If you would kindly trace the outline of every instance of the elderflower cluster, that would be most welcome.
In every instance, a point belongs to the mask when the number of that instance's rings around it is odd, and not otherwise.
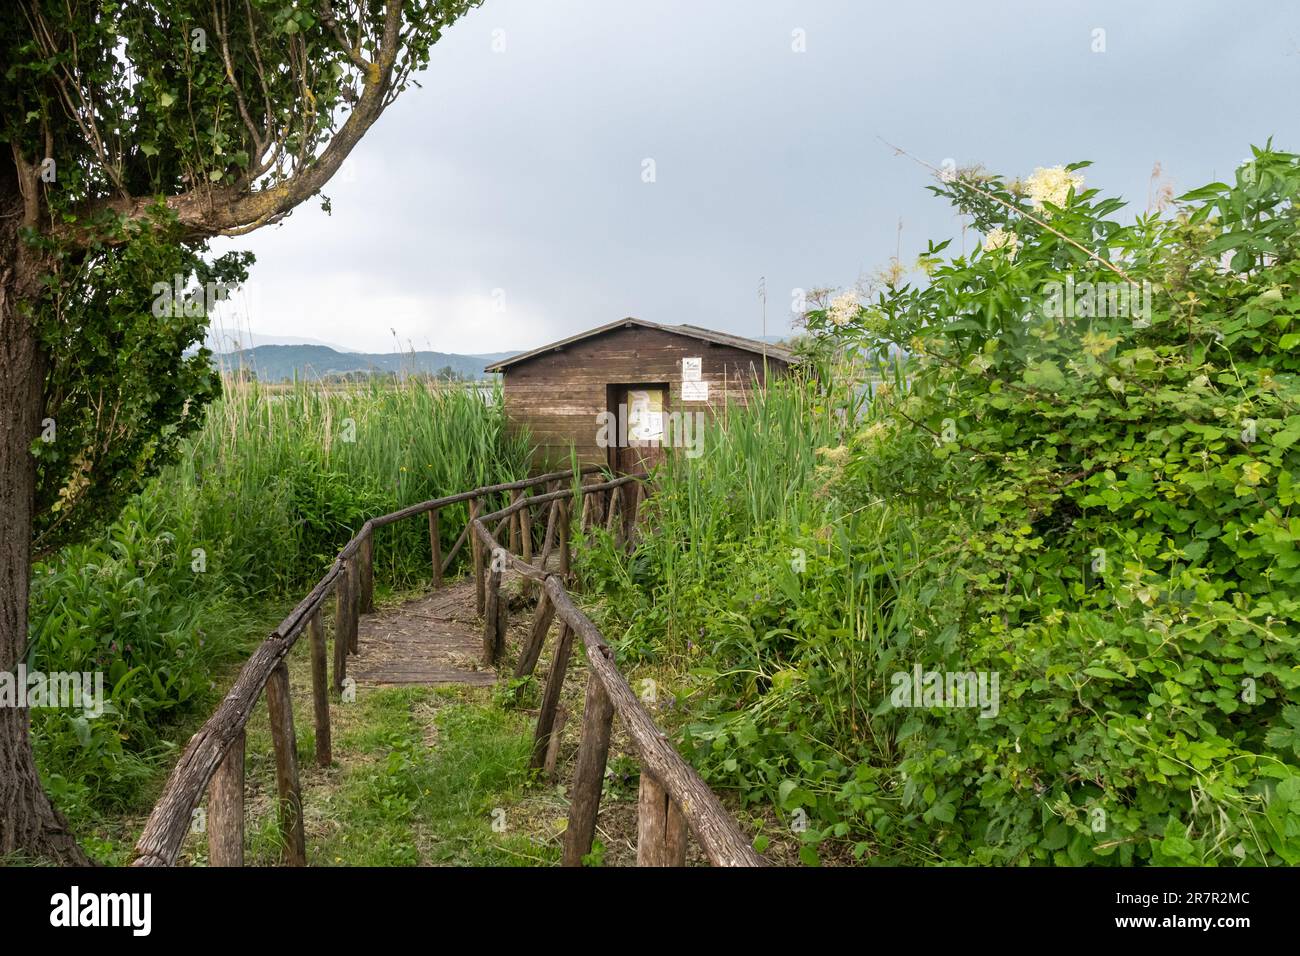
[[[835,465],[841,465],[845,463],[849,456],[849,448],[842,444],[835,447],[823,447],[816,450],[817,455],[825,460],[828,464]]]
[[[843,444],[833,448],[825,447],[817,449],[817,455],[820,460],[814,470],[813,480],[819,485],[814,492],[814,497],[820,499],[829,497],[842,477],[844,468],[849,458],[849,448]]]
[[[1018,249],[1019,239],[1016,233],[997,226],[984,237],[983,248],[987,253],[997,250],[1005,250],[1009,258],[1014,258]]]
[[[862,432],[860,437],[863,442],[871,442],[883,436],[888,428],[884,421],[877,421]]]
[[[828,313],[829,318],[832,324],[838,327],[846,326],[856,315],[859,307],[856,292],[850,291],[832,299]]]
[[[1039,167],[1023,182],[1023,188],[1036,209],[1042,209],[1045,203],[1049,203],[1059,208],[1064,208],[1071,188],[1078,192],[1082,190],[1085,177],[1075,172],[1068,171],[1060,165],[1048,168]]]
[[[889,265],[876,273],[876,279],[883,284],[892,288],[898,285],[907,273],[907,269],[897,257],[891,257]]]

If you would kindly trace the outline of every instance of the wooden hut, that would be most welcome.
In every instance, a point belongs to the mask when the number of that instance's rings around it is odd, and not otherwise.
[[[505,413],[512,428],[527,428],[535,447],[535,468],[565,467],[574,449],[581,464],[607,465],[617,473],[645,470],[675,446],[694,453],[693,435],[704,415],[714,414],[729,402],[745,403],[751,388],[766,383],[768,375],[783,375],[796,359],[791,351],[758,341],[689,325],[662,325],[628,317],[495,363],[484,370],[503,374]]]

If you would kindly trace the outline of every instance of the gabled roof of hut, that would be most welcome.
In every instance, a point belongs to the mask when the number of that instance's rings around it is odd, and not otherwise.
[[[519,354],[486,366],[484,372],[500,372],[511,366],[553,352],[558,352],[575,343],[625,328],[647,328],[747,351],[787,365],[797,362],[796,356],[788,349],[756,340],[691,325],[665,325],[628,317]]]

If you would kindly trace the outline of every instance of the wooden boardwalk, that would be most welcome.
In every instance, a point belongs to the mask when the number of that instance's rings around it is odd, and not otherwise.
[[[359,686],[382,687],[417,685],[432,686],[455,684],[486,686],[496,683],[498,671],[483,664],[483,621],[476,611],[474,580],[472,576],[451,582],[423,596],[364,615],[358,618],[358,654],[348,663],[348,672]],[[522,596],[523,577],[512,569],[503,573],[501,595],[515,609],[534,603]],[[507,647],[521,636],[518,632],[528,621],[516,613],[507,629]]]
[[[193,811],[207,793],[209,864],[240,867],[244,863],[246,727],[258,698],[266,698],[275,764],[283,863],[299,867],[308,863],[288,658],[300,636],[310,645],[315,761],[321,768],[332,766],[331,705],[349,678],[370,686],[493,685],[507,658],[518,657],[511,671],[516,678],[532,678],[553,623],[558,633],[542,691],[528,767],[549,774],[564,712],[559,702],[571,652],[580,647],[586,660],[586,687],[563,853],[565,866],[579,866],[593,847],[613,724],[617,715],[641,764],[637,814],[639,866],[684,866],[688,834],[696,839],[712,865],[762,866],[751,840],[691,766],[679,754],[617,668],[612,647],[568,592],[571,535],[603,527],[621,549],[633,542],[644,476],[626,475],[604,481],[585,481],[599,469],[589,466],[579,486],[568,471],[460,492],[367,520],[314,587],[250,655],[222,702],[185,747],[136,844],[131,866],[174,866],[192,829]],[[428,520],[433,578],[440,582],[462,545],[470,542],[472,574],[407,602],[372,612],[375,532],[389,525],[415,517]],[[441,512],[469,501],[469,518],[445,559],[439,550]],[[334,596],[332,685],[328,669],[331,647],[323,617],[328,596]],[[508,550],[496,537],[512,523]],[[638,491],[629,500],[623,491],[635,481]],[[507,492],[511,503],[491,510]],[[532,550],[543,527],[541,551]]]
[[[467,578],[395,607],[379,608],[372,614],[362,615],[358,623],[358,655],[347,667],[359,686],[386,686],[462,684],[485,686],[496,682],[496,671],[482,664],[482,623],[475,610],[474,580]]]

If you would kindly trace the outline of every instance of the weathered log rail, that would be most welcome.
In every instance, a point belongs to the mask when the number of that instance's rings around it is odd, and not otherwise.
[[[260,696],[266,695],[275,758],[279,820],[284,842],[282,863],[302,866],[307,861],[287,656],[303,631],[309,633],[317,763],[327,767],[332,761],[325,633],[320,615],[332,589],[336,603],[332,691],[338,695],[345,685],[348,655],[357,652],[358,617],[373,607],[374,530],[402,520],[428,515],[433,585],[437,588],[468,541],[478,611],[484,622],[483,659],[488,666],[496,666],[504,649],[509,609],[501,593],[502,573],[512,568],[538,597],[532,625],[514,672],[517,678],[531,675],[555,618],[561,622],[536,727],[531,766],[551,773],[555,765],[558,737],[566,716],[559,697],[576,633],[590,664],[580,743],[563,854],[563,864],[576,866],[592,848],[614,714],[619,716],[642,765],[638,813],[637,865],[684,865],[688,831],[713,865],[761,865],[761,860],[711,790],[674,749],[616,667],[610,647],[568,593],[572,507],[580,508],[582,530],[604,526],[622,546],[631,542],[644,489],[638,475],[588,483],[599,468],[592,467],[484,487],[418,504],[366,521],[316,585],[248,659],[222,703],[189,742],[152,811],[133,853],[133,866],[174,866],[204,791],[209,795],[206,826],[212,865],[243,865],[245,727]],[[442,511],[464,502],[469,510],[465,526],[445,556],[440,541]],[[534,508],[548,510],[540,550],[534,553]],[[482,508],[508,494],[510,504],[485,514]],[[510,548],[501,547],[497,538],[508,524]]]

